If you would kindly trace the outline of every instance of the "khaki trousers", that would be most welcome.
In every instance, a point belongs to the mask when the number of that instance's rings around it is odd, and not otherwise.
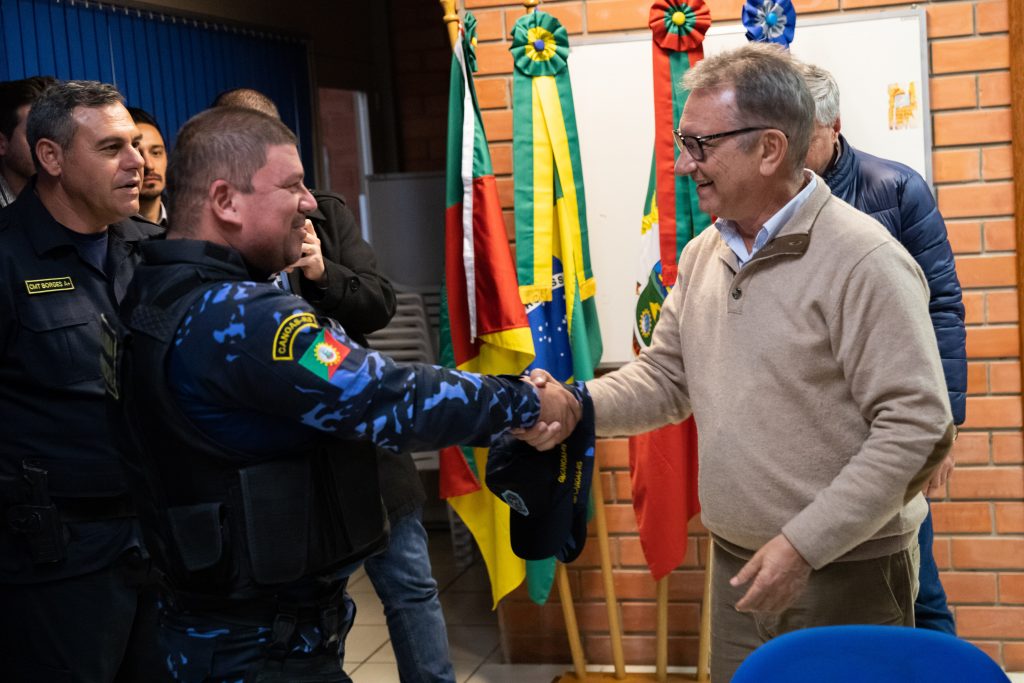
[[[779,614],[739,613],[734,607],[750,585],[733,588],[728,580],[736,575],[746,562],[723,548],[717,543],[713,543],[711,674],[713,683],[729,683],[740,664],[754,649],[778,635],[808,627],[839,624],[914,625],[914,603],[917,591],[919,548],[915,542],[909,549],[887,556],[861,561],[835,562],[811,573],[807,586],[791,607]]]

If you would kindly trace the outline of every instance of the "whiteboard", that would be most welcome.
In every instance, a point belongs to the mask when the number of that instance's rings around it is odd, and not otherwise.
[[[635,279],[639,266],[639,231],[650,170],[653,139],[653,86],[650,31],[574,41],[569,61],[585,186],[592,265],[597,284],[596,299],[604,346],[601,367],[615,367],[633,358],[631,344],[635,303]],[[925,12],[921,9],[799,19],[791,52],[798,58],[830,70],[840,87],[842,132],[858,149],[908,164],[931,182],[931,137],[928,95]],[[889,127],[889,85],[895,83],[906,91],[913,82],[917,101],[916,117],[895,131]],[[744,28],[738,23],[711,27],[703,46],[707,56],[745,44]]]

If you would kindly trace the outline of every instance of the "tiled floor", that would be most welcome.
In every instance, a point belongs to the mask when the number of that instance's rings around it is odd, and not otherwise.
[[[503,665],[500,648],[497,614],[491,610],[490,590],[485,570],[480,562],[462,570],[456,567],[450,551],[451,543],[446,533],[431,533],[430,547],[434,574],[440,588],[442,606],[447,624],[452,659],[457,682],[465,683],[548,683],[568,670],[570,665]],[[381,605],[368,578],[361,569],[349,581],[349,591],[357,605],[356,622],[346,641],[346,669],[355,683],[400,683]]]

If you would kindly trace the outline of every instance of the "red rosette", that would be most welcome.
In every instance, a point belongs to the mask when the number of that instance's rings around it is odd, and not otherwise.
[[[712,22],[710,10],[703,0],[658,0],[652,4],[649,19],[649,25],[652,31],[654,43],[663,49],[681,52],[693,50],[701,45]]]

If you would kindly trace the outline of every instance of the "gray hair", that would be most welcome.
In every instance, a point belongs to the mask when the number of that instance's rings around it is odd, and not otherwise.
[[[838,85],[831,73],[817,65],[801,63],[800,68],[815,103],[815,117],[818,124],[831,127],[840,117],[840,94]]]
[[[749,43],[742,47],[709,57],[701,61],[683,76],[683,85],[691,90],[731,88],[734,92],[740,125],[763,126],[778,129],[786,133],[788,140],[787,161],[794,172],[803,168],[814,123],[814,101],[794,59],[778,45],[765,43]]]
[[[252,178],[266,163],[268,147],[278,145],[296,145],[297,141],[293,133],[276,118],[254,110],[237,107],[223,106],[206,110],[187,121],[178,134],[173,152],[170,157],[167,172],[168,212],[172,219],[172,232],[189,233],[194,229],[200,208],[207,195],[210,185],[216,180],[223,179],[245,194],[253,191]]]
[[[26,124],[26,137],[37,172],[42,170],[36,152],[36,144],[41,139],[48,139],[54,141],[64,152],[69,149],[77,128],[72,114],[76,107],[99,108],[124,103],[123,97],[113,85],[92,81],[79,81],[71,80],[58,82],[46,88],[32,106]]]

